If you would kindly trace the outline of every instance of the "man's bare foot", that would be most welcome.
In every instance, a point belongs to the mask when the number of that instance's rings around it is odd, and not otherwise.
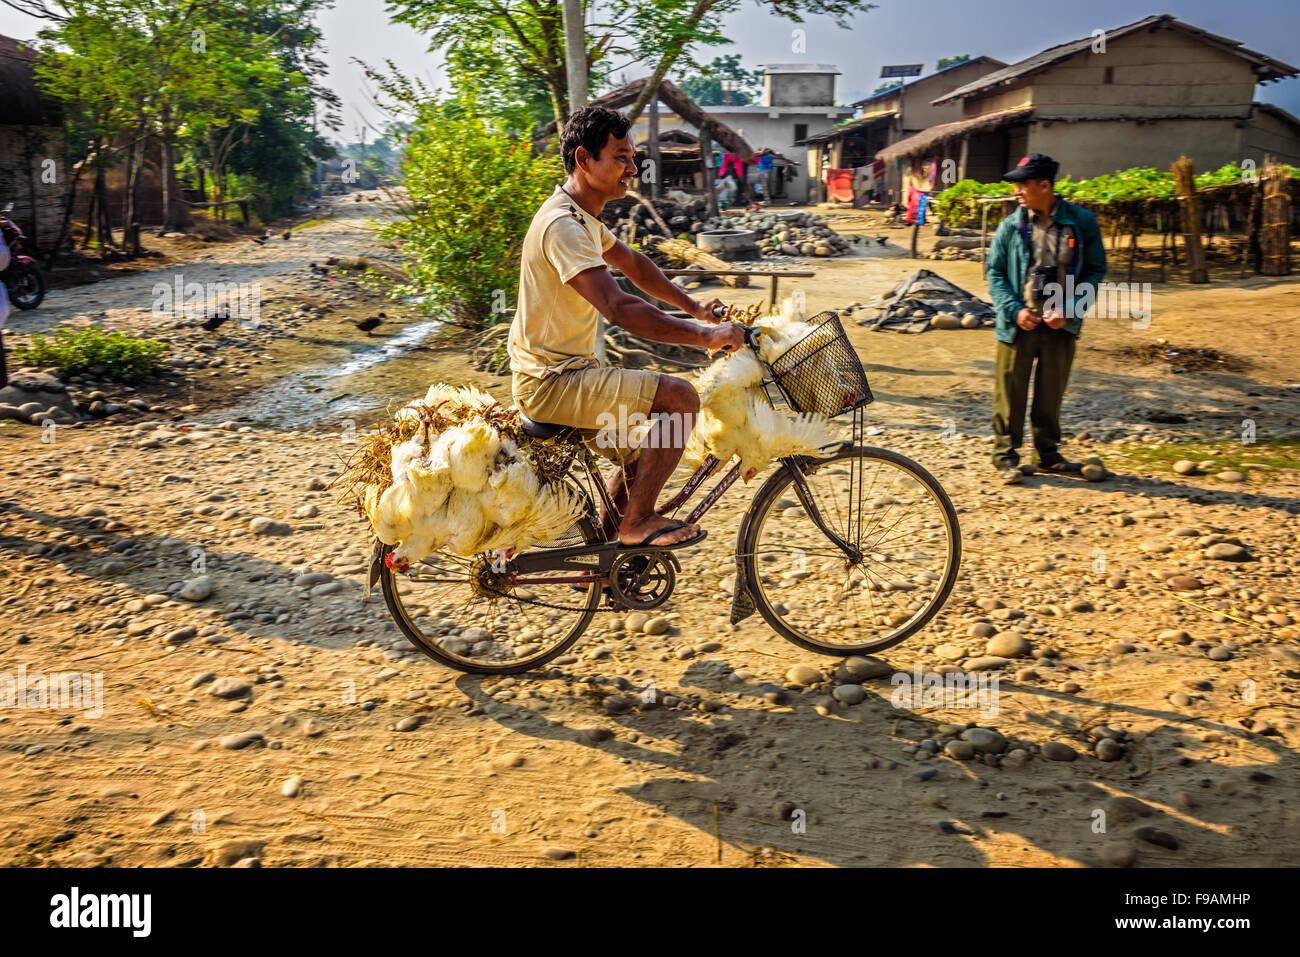
[[[631,524],[625,519],[619,531],[619,541],[625,545],[640,545],[653,533],[674,524],[675,520],[656,514],[639,523]],[[699,534],[699,527],[693,523],[688,523],[682,527],[666,533],[656,538],[652,544],[659,545],[667,545],[684,541]]]

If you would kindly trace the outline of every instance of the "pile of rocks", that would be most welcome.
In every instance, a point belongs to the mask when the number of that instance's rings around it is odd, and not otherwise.
[[[630,199],[609,203],[600,217],[618,238],[626,242],[647,234],[672,238],[692,238],[699,233],[716,230],[740,230],[752,232],[763,254],[769,256],[837,256],[846,254],[853,245],[863,241],[861,237],[840,237],[824,218],[798,209],[771,209],[710,217],[704,199],[681,203],[665,199],[650,201],[669,232],[665,232],[645,206]]]
[[[847,238],[839,236],[822,217],[796,210],[763,210],[736,216],[720,216],[706,221],[704,229],[738,229],[753,232],[762,252],[768,255],[783,254],[787,256],[837,256],[847,254],[854,242],[861,241],[860,237]]]
[[[74,391],[58,377],[56,369],[20,368],[10,376],[8,385],[0,389],[0,418],[38,425],[51,421],[57,424],[69,424],[119,413],[129,408],[144,412],[153,408],[141,399],[131,399],[125,404],[113,403],[103,391]],[[84,380],[70,380],[74,387],[83,385]]]

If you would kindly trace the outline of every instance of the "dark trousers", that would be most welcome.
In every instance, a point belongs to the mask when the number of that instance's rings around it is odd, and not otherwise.
[[[1060,441],[1060,412],[1076,348],[1076,337],[1064,329],[1052,330],[1043,323],[1030,332],[1019,330],[1013,345],[996,342],[995,392],[993,422],[994,441],[993,463],[998,469],[1019,465],[1018,447],[1022,444],[1024,419],[1032,373],[1033,399],[1030,411],[1035,463],[1046,466],[1062,460],[1058,448]]]

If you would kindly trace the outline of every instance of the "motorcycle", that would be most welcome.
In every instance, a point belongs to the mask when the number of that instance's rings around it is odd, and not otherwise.
[[[0,235],[10,252],[9,266],[0,274],[0,279],[4,284],[14,305],[21,309],[28,310],[36,308],[44,299],[47,289],[45,277],[35,259],[22,253],[24,242],[27,238],[9,216],[12,210],[12,203],[0,211]]]

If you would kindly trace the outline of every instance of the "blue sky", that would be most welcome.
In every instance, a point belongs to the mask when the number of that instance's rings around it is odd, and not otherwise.
[[[841,30],[827,17],[813,17],[800,26],[771,15],[755,0],[748,0],[727,20],[726,35],[734,40],[731,46],[715,48],[717,53],[740,53],[747,68],[767,62],[833,63],[841,70],[837,98],[847,104],[877,87],[881,65],[923,62],[928,73],[940,57],[958,54],[986,54],[1011,63],[1051,46],[1160,13],[1166,13],[1300,68],[1300,2],[1296,0],[1262,0],[1252,3],[1227,3],[1222,0],[1166,0],[1158,7],[1143,6],[1127,0],[1090,0],[1082,4],[1034,4],[1019,0],[880,0],[876,9],[854,18],[851,29]],[[390,57],[403,71],[436,81],[440,75],[437,55],[426,52],[427,41],[409,27],[387,23],[383,0],[342,0],[322,18],[333,87],[345,102],[343,138],[353,140],[362,121],[383,122],[370,100],[362,73],[351,58],[378,63]],[[1258,87],[1255,96],[1300,117],[1300,77]],[[40,24],[0,4],[0,34],[31,37]],[[792,53],[792,30],[801,26],[806,32],[806,53]],[[626,72],[629,80],[650,71],[633,67]]]

